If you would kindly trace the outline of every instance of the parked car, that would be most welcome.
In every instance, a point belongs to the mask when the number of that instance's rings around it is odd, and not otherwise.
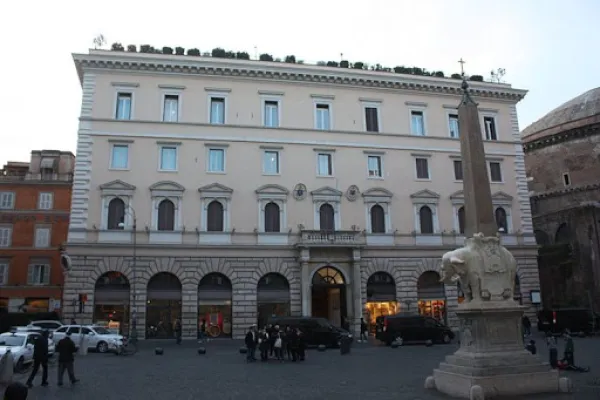
[[[558,308],[556,309],[545,309],[538,312],[538,330],[545,333],[550,332],[553,334],[561,334],[567,329],[573,333],[579,333],[587,335],[595,331],[600,330],[600,315],[596,314],[592,314],[591,310],[583,308]]]
[[[27,365],[33,362],[34,344],[39,335],[38,333],[28,332],[8,332],[0,334],[0,357],[4,356],[9,349],[13,357],[13,360],[15,371],[21,371]]]
[[[431,341],[433,343],[450,343],[456,334],[447,326],[433,318],[421,315],[405,314],[398,314],[391,316],[381,316],[376,318],[376,339],[383,342],[387,345],[391,345],[395,341],[400,344],[414,342],[414,343]]]
[[[306,344],[310,346],[314,346],[323,345],[336,348],[340,346],[341,340],[344,337],[352,340],[352,334],[342,328],[336,327],[330,323],[327,319],[314,317],[274,317],[268,319],[268,324],[278,325],[282,328],[286,326],[300,329],[304,335]]]
[[[43,333],[44,329],[36,327],[30,326],[26,326],[28,327],[15,327],[11,329],[13,332],[17,332],[26,333],[26,332],[39,334],[41,336]],[[49,331],[48,342],[48,353],[49,357],[52,357],[55,353],[55,344],[53,338],[53,333]]]
[[[124,344],[124,338],[122,335],[114,334],[109,331],[104,327],[92,325],[63,325],[54,332],[54,340],[57,342],[66,336],[68,331],[71,335],[71,338],[75,343],[78,348],[82,339],[82,335],[87,335],[88,349],[92,349],[104,354],[111,349],[116,348]]]
[[[48,331],[53,332],[57,329],[63,326],[62,322],[61,321],[53,320],[35,320],[37,321],[33,321],[27,326],[32,326],[37,327],[48,330]]]

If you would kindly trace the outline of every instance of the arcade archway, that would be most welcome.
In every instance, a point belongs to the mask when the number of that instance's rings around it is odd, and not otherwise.
[[[109,271],[100,276],[95,283],[94,298],[94,309],[93,318],[94,324],[102,326],[116,333],[124,334],[129,331],[130,282],[123,273],[115,271]]]
[[[394,315],[398,313],[399,309],[396,294],[396,286],[394,278],[388,272],[376,272],[368,278],[366,287],[367,301],[365,307],[365,319],[373,330],[376,325],[376,318],[380,316]]]
[[[335,326],[342,326],[342,324],[347,318],[346,287],[344,278],[340,271],[331,266],[326,266],[321,268],[314,273],[312,281],[312,316],[326,318]]]
[[[151,277],[147,286],[146,326],[146,338],[159,338],[163,339],[174,338],[174,329],[175,321],[181,318],[182,290],[182,285],[178,278],[173,274],[166,272],[161,272]]]
[[[209,273],[200,280],[198,287],[198,333],[204,320],[206,324],[206,334],[212,337],[231,337],[232,333],[232,283],[225,275],[218,273]]]
[[[281,316],[290,316],[290,289],[288,280],[280,274],[276,273],[268,273],[261,278],[257,285],[258,324],[261,327],[265,326],[270,317]]]
[[[419,314],[432,317],[442,322],[446,322],[446,301],[444,284],[440,280],[440,275],[434,271],[425,271],[418,279],[417,286],[418,306]]]

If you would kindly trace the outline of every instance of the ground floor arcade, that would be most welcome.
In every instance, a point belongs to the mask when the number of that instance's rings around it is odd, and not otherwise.
[[[339,327],[346,323],[356,330],[361,317],[372,324],[377,316],[406,312],[419,312],[456,327],[455,309],[461,300],[460,287],[440,283],[440,257],[446,249],[413,250],[354,248],[227,249],[223,248],[191,250],[140,248],[134,261],[129,248],[103,248],[78,245],[70,248],[73,267],[65,279],[63,309],[63,317],[83,323],[101,323],[124,333],[129,332],[134,317],[139,337],[173,338],[173,324],[176,319],[181,319],[184,338],[197,338],[200,324],[205,320],[209,336],[241,338],[248,326],[255,324],[264,325],[270,316],[299,315],[324,317]],[[539,288],[535,249],[520,249],[515,252],[519,263],[518,293],[523,304],[530,305],[529,292]]]

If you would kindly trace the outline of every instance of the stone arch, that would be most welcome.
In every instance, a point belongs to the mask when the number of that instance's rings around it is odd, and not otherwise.
[[[329,267],[334,269],[343,277],[345,285],[351,283],[351,279],[348,275],[345,270],[338,265],[333,263],[324,263],[324,264],[313,270],[310,274],[309,278],[309,282],[313,282],[314,275],[318,273],[318,271],[322,269],[323,268]]]
[[[555,234],[555,241],[554,239],[555,244],[568,243],[571,241],[571,232],[570,228],[567,223],[563,223],[561,224],[560,224]]]
[[[240,284],[240,278],[234,273],[228,260],[224,258],[211,257],[209,258],[205,258],[200,261],[200,264],[193,269],[193,273],[190,278],[192,284],[197,287],[202,279],[202,278],[211,273],[218,273],[223,275],[228,278],[231,283],[234,291],[236,285]]]
[[[264,276],[270,273],[274,273],[282,275],[288,282],[290,289],[295,285],[300,285],[299,278],[289,266],[287,262],[279,258],[266,258],[261,261],[258,268],[257,268],[249,279],[249,283],[256,285],[258,285],[259,280]]]
[[[423,258],[418,266],[414,270],[412,276],[416,288],[416,284],[419,278],[424,272],[431,271],[438,273],[441,277],[442,273],[441,266],[441,259],[435,258]]]
[[[96,267],[91,270],[88,276],[88,285],[93,290],[98,279],[105,274],[113,271],[122,273],[127,279],[132,287],[134,283],[132,280],[132,270],[131,266],[132,262],[132,258],[128,257],[103,257],[98,260]]]
[[[190,284],[191,277],[186,276],[183,266],[176,259],[175,257],[157,257],[150,260],[150,262],[138,259],[136,266],[142,271],[137,271],[137,279],[139,280],[139,284],[147,285],[152,276],[162,272],[170,273],[176,276],[182,284],[182,287]]]
[[[395,268],[391,264],[389,259],[381,258],[375,258],[370,260],[366,267],[361,269],[361,289],[366,295],[366,287],[369,277],[378,272],[383,272],[387,273],[393,277],[396,287],[396,297],[398,297],[399,289],[401,285],[401,275],[400,270]],[[362,297],[365,299],[365,296]]]

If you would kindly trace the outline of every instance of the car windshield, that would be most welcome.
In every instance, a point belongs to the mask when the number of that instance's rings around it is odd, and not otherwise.
[[[92,328],[97,334],[102,335],[107,335],[112,333],[106,329],[106,328],[98,326],[96,326]]]
[[[25,342],[25,337],[21,336],[17,336],[8,335],[4,336],[0,336],[0,346],[23,346]]]

